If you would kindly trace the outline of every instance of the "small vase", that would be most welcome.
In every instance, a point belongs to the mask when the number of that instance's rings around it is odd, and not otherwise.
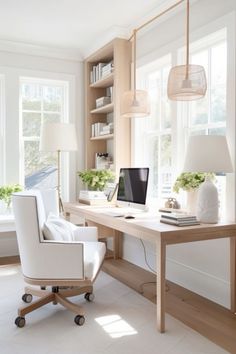
[[[198,189],[196,189],[187,192],[187,212],[191,214],[196,215],[197,205],[197,199],[198,193]]]

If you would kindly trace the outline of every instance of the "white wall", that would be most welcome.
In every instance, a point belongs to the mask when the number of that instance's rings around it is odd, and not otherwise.
[[[69,104],[69,121],[76,123],[78,140],[78,153],[70,153],[69,166],[69,199],[72,201],[76,199],[76,190],[77,182],[76,171],[83,168],[84,164],[84,133],[83,98],[83,66],[80,61],[71,59],[62,59],[44,56],[46,54],[38,55],[22,54],[14,52],[13,47],[8,51],[1,47],[0,41],[0,74],[4,74],[5,80],[6,114],[6,134],[7,138],[5,143],[6,147],[6,183],[15,183],[19,181],[19,87],[19,79],[21,76],[50,79],[63,80],[69,80],[70,99]],[[14,255],[18,253],[17,251],[16,238],[14,233],[0,233],[0,256]]]
[[[202,242],[168,247],[167,275],[168,279],[172,280],[189,288],[224,305],[229,306],[229,244],[227,240],[218,240],[216,241]],[[47,72],[49,76],[55,73],[55,78],[58,73],[74,77],[76,86],[75,95],[74,117],[77,123],[79,145],[77,159],[77,170],[82,169],[84,165],[84,124],[83,85],[82,64],[72,60],[65,60],[49,58],[42,56],[12,53],[0,49],[0,65],[10,77],[11,84],[6,88],[7,99],[11,104],[8,109],[7,116],[7,129],[11,131],[11,138],[7,143],[8,156],[7,167],[7,174],[9,178],[19,176],[16,167],[18,160],[18,155],[16,147],[18,140],[17,122],[19,117],[17,96],[18,90],[18,84],[11,71],[16,73],[34,71]],[[157,26],[153,27],[142,35],[139,35],[137,51],[140,65],[147,55],[154,58],[157,52],[161,52],[162,48],[182,37],[184,33],[184,16],[183,12],[178,12],[175,18],[171,18]],[[191,6],[190,29],[194,33],[201,27],[206,25],[231,12],[236,10],[236,0],[199,0]],[[126,235],[124,239],[124,258],[145,268],[143,249],[139,240]],[[1,234],[0,243],[1,255],[15,255],[17,250],[14,234]],[[147,242],[147,254],[150,265],[155,269],[155,247]],[[231,82],[233,88],[235,81],[235,70]],[[235,107],[231,108],[231,114],[235,116]],[[231,134],[233,140],[235,136],[234,129]],[[235,193],[233,199],[233,206],[235,202]]]
[[[167,249],[167,278],[189,289],[223,305],[229,307],[230,303],[229,272],[229,240],[218,240],[214,241],[197,242],[189,244],[169,246]],[[143,33],[138,35],[137,51],[138,53],[138,66],[156,59],[168,53],[166,50],[177,43],[180,47],[184,42],[185,18],[183,12],[178,12],[175,16]],[[199,0],[190,7],[190,39],[195,39],[206,31],[206,27],[210,30],[214,28],[218,29],[235,19],[236,1],[232,0],[223,1],[219,0]],[[230,116],[230,126],[227,127],[228,139],[230,140],[231,154],[235,162],[235,43],[235,39],[231,42],[229,50],[230,56],[229,60],[230,64],[230,79],[228,85],[228,113]],[[125,234],[124,243],[124,258],[142,267],[147,268],[144,261],[144,255],[142,246],[139,240],[133,238]],[[235,219],[235,176],[230,176],[227,182],[230,187],[228,198],[228,215],[231,219]],[[146,243],[147,256],[150,266],[155,269],[156,263],[155,248],[152,244]],[[230,36],[235,35],[235,29],[231,25]]]

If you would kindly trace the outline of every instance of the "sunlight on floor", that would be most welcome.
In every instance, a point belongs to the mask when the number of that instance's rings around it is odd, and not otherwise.
[[[3,266],[4,267],[0,267],[0,277],[8,276],[17,274],[18,273],[18,269],[16,268],[7,267]]]
[[[107,315],[109,316],[105,316],[97,318],[95,320],[104,330],[106,332],[113,338],[118,338],[120,337],[133,335],[138,333],[137,331],[124,320],[118,315]]]

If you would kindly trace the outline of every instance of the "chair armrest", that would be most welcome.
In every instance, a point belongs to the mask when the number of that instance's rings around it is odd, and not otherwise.
[[[37,256],[34,256],[34,260],[33,265],[31,261],[29,271],[33,273],[33,278],[56,279],[84,279],[84,246],[82,242],[73,242],[57,241],[52,240],[46,241],[40,243]]]
[[[89,242],[93,241],[93,242],[98,240],[98,234],[97,227],[77,227],[74,231],[74,240],[76,241],[80,241]]]

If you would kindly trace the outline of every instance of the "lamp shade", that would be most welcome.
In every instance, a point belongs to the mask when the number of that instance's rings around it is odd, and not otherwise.
[[[185,161],[184,168],[184,172],[190,172],[217,173],[221,172],[225,173],[229,172],[233,172],[233,168],[230,156],[226,138],[225,136],[203,135],[198,136],[191,136],[189,140]],[[196,216],[199,221],[205,223],[217,223],[219,216],[219,209],[218,192],[216,187],[212,182],[209,176],[206,176],[205,181],[199,186],[198,192],[196,212]]]
[[[233,172],[233,168],[228,147],[227,141],[225,136],[203,135],[198,136],[191,136],[189,140],[187,150],[184,167],[184,172],[213,172],[217,173],[221,172],[226,173]]]
[[[205,96],[207,87],[206,77],[204,67],[199,65],[192,65],[182,65],[173,67],[170,71],[168,81],[168,86],[167,93],[169,99],[177,101],[189,101],[199,99]]]
[[[77,146],[76,131],[74,124],[62,123],[44,123],[41,128],[40,147],[40,151],[54,152],[57,151],[73,151],[77,150]]]
[[[136,90],[134,91],[128,91],[124,92],[121,102],[121,113],[122,117],[127,118],[144,117],[150,114],[150,107],[148,94],[146,91],[142,90]]]

